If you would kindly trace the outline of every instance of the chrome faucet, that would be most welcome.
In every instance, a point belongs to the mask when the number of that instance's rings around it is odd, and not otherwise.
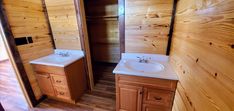
[[[140,63],[148,63],[151,58],[149,57],[150,58],[146,58],[143,56],[141,57],[136,57],[138,58]]]
[[[68,57],[69,55],[69,53],[67,52],[60,52],[57,54],[63,57]]]

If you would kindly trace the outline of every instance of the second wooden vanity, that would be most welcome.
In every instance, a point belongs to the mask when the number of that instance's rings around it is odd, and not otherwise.
[[[172,106],[176,88],[177,80],[166,80],[154,78],[141,77],[137,76],[130,76],[126,75],[116,74],[116,100],[117,104],[116,107],[117,111],[171,111]]]
[[[115,74],[116,82],[116,111],[171,111],[173,104],[175,92],[178,80],[177,76],[171,66],[169,62],[169,57],[164,55],[151,54],[133,53],[123,53],[121,60],[116,67],[113,72]]]

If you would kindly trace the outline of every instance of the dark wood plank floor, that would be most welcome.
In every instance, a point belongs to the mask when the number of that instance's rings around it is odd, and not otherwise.
[[[28,110],[28,106],[22,92],[21,91],[19,84],[17,80],[12,66],[10,62],[8,60],[6,61],[1,61],[0,64],[0,101],[6,111],[26,111]]]

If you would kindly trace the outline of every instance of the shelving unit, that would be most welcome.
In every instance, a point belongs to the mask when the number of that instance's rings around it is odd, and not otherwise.
[[[120,46],[119,39],[118,18],[118,0],[89,0],[85,2],[86,8],[85,7],[86,12],[86,16],[88,31],[90,41],[91,53],[92,60],[95,62],[116,63],[119,61],[120,57]]]

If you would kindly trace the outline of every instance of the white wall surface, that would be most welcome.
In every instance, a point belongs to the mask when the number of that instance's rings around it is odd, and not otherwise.
[[[5,44],[4,46],[3,40],[1,34],[0,35],[0,61],[2,61],[8,59],[8,55],[6,51]]]

